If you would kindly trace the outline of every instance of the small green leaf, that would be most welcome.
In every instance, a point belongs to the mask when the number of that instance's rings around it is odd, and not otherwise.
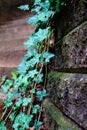
[[[40,5],[42,3],[41,0],[35,0],[34,3],[34,5]]]
[[[29,86],[28,76],[26,75],[24,76],[22,76],[21,85],[27,86],[28,84]]]
[[[42,99],[47,96],[46,90],[45,89],[41,91],[37,91],[36,95],[37,95],[38,100],[40,101],[44,100]]]
[[[18,74],[18,72],[16,71],[12,71],[11,74],[12,74],[12,78],[15,80],[17,78]]]
[[[7,77],[5,76],[2,77],[2,82],[5,82]]]
[[[28,74],[30,78],[34,78],[36,74],[37,76],[38,72],[37,69],[35,69],[28,72],[30,73]]]
[[[12,81],[7,79],[4,84],[4,85],[1,86],[3,92],[6,93],[7,93],[9,89],[12,85],[13,82]]]
[[[45,62],[49,62],[52,57],[54,57],[54,54],[50,53],[46,51],[46,52],[43,53],[43,57],[45,60]]]
[[[10,107],[12,104],[12,100],[9,98],[7,98],[4,102],[6,108]]]
[[[0,123],[0,130],[6,130],[5,122],[3,121],[1,122]]]
[[[29,5],[22,5],[18,7],[20,10],[27,10],[25,11],[29,10]]]
[[[52,16],[54,12],[52,11],[41,11],[43,12],[39,12],[38,17],[38,21],[45,22],[47,22],[51,16]]]
[[[43,82],[43,74],[38,74],[34,79],[34,80],[36,83],[40,83]]]
[[[33,12],[39,12],[41,8],[41,6],[35,6],[36,7],[31,10]]]
[[[40,108],[40,106],[38,105],[34,105],[32,111],[33,114],[37,114],[37,113]]]
[[[25,98],[27,97],[23,98],[23,102],[22,105],[25,106],[26,106],[30,103],[32,103],[32,98]]]
[[[12,112],[9,117],[11,121],[14,121],[15,117],[15,112]]]
[[[19,130],[19,128],[24,130],[29,128],[29,124],[31,121],[33,117],[33,115],[25,115],[25,113],[21,112],[16,116],[16,117],[14,121],[13,128]]]
[[[35,88],[32,88],[30,91],[31,94],[35,94],[36,91]]]
[[[48,38],[50,28],[49,27],[45,29],[39,29],[37,33],[35,33],[35,35],[38,39],[38,42],[42,42],[43,40],[47,39],[47,36]]]
[[[1,87],[3,92],[6,93],[7,93],[9,88],[11,87],[2,85]]]
[[[8,99],[13,99],[15,94],[15,92],[13,91],[9,91],[7,94]]]
[[[29,48],[31,48],[33,46],[38,45],[36,44],[37,42],[33,34],[31,35],[30,36],[26,42],[24,42],[24,45],[28,47]],[[32,53],[33,53],[33,52],[32,51]],[[31,54],[31,56],[32,56],[32,55]]]
[[[27,69],[26,70],[26,65],[24,61],[22,61],[18,66],[18,70],[19,74],[25,74]]]
[[[37,25],[38,23],[38,15],[36,14],[34,15],[28,19],[27,23],[30,24],[32,24]]]
[[[39,130],[39,128],[42,124],[42,122],[35,120],[34,126],[35,128],[35,130]]]
[[[17,108],[19,108],[21,106],[22,102],[22,98],[21,97],[16,101],[15,106]]]

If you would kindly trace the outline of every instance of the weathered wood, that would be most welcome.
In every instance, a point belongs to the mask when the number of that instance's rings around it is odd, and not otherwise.
[[[0,68],[1,66],[0,71],[0,79],[1,81],[1,76],[4,75],[10,76],[11,75],[10,73],[12,70],[12,68],[17,68],[18,65],[21,61],[23,57],[27,50],[23,43],[28,40],[29,35],[33,32],[34,28],[34,26],[32,25],[28,25],[27,22],[28,18],[32,15],[30,13],[26,16],[20,17],[20,19],[16,19],[11,21],[8,21],[5,25],[1,25],[0,28]],[[6,69],[7,67],[7,71]]]
[[[19,6],[25,4],[29,4],[30,8],[32,5],[32,1],[30,0],[0,0],[0,26],[2,24],[6,24],[6,22],[8,22],[10,20],[20,19],[22,17],[27,15],[28,13],[29,15],[29,11],[23,11],[17,8]]]
[[[6,10],[10,8],[10,7],[14,7],[19,5],[28,3],[31,4],[33,2],[30,0],[1,0],[0,3],[0,10]]]

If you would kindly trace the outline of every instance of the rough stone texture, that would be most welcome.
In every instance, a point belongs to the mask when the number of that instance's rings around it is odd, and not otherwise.
[[[52,59],[51,66],[51,72],[50,72],[48,77],[47,88],[49,95],[49,97],[58,108],[72,121],[73,121],[78,125],[78,129],[81,130],[87,130],[87,5],[81,0],[71,0],[73,1],[69,1],[68,5],[57,15],[55,16],[56,36],[56,40],[57,42],[54,47],[52,51],[54,51],[55,55],[56,56]],[[47,116],[48,121],[51,117],[51,121],[54,125],[53,126],[53,130],[58,130],[58,127],[55,122],[53,118],[52,119],[50,114],[48,118]],[[62,73],[57,73],[60,71]],[[64,72],[68,72],[69,73],[64,73]],[[65,12],[63,11],[66,10]]]
[[[71,69],[71,73],[74,70],[79,72],[79,73],[83,72],[83,73],[87,72],[87,21],[85,22],[84,22],[79,26],[67,34],[61,41],[61,42],[56,44],[55,47],[55,57],[53,63],[54,70],[55,69],[62,69],[62,71],[65,70],[63,71],[67,71],[67,69]],[[70,70],[69,71],[70,73]]]
[[[84,0],[70,0],[66,2],[68,3],[67,4],[65,8],[63,7],[62,11],[58,14],[55,16],[55,20],[56,32],[56,39],[58,40],[65,35],[71,30],[80,24],[87,19],[87,4],[82,1]]]
[[[49,74],[48,78],[47,89],[49,93],[50,97],[52,100],[65,114],[66,115],[71,119],[75,121],[77,125],[78,124],[82,129],[83,130],[87,130],[87,75],[85,74],[75,74],[63,73],[53,72]]]
[[[50,125],[49,130],[69,130],[67,129],[74,130],[78,130],[78,126],[73,122],[72,122],[64,116],[62,112],[48,99],[45,99],[43,102],[43,106],[46,108],[45,115],[46,113],[45,117],[46,115],[46,120],[44,119],[45,120],[45,124],[46,124],[48,123],[49,127]],[[48,117],[48,121],[47,119]]]

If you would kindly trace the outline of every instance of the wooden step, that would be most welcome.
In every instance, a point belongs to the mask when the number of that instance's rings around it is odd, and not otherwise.
[[[29,13],[29,15],[21,17],[20,19],[13,20],[8,22],[4,25],[1,25],[0,28],[0,78],[4,75],[8,75],[9,77],[11,76],[10,72],[15,68],[17,68],[18,65],[21,61],[23,57],[26,52],[27,49],[26,48],[23,43],[24,43],[25,40],[26,42],[29,36],[33,31],[34,30],[34,26],[26,24],[28,23],[26,22],[30,15]]]

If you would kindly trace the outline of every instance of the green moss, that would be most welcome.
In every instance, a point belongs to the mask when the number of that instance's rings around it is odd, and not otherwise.
[[[59,125],[57,126],[60,126],[61,130],[78,130],[77,126],[72,122],[71,122],[65,118],[65,117],[62,113],[52,102],[47,99],[44,101],[44,106],[45,106],[52,119],[56,121],[55,122]]]
[[[48,77],[59,78],[63,76],[63,73],[59,72],[52,72],[48,74]]]

